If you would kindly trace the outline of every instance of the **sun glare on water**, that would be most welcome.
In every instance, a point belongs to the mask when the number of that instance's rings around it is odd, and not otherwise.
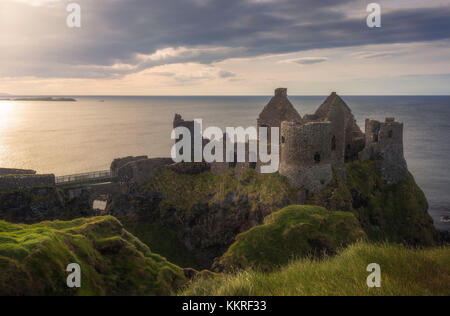
[[[10,120],[10,117],[14,109],[14,105],[13,102],[7,101],[0,101],[0,135],[5,130],[8,125],[8,121]],[[1,137],[0,139],[0,144],[1,142]]]
[[[8,127],[11,120],[11,116],[14,110],[15,106],[12,102],[4,101],[0,101],[0,165],[1,167],[3,161],[4,155],[6,151],[6,146],[3,137]]]

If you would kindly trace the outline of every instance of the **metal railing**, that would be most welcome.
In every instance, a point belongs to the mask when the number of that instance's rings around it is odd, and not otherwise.
[[[55,182],[56,180],[56,185],[63,185],[83,183],[98,182],[98,181],[103,180],[108,181],[113,179],[113,176],[110,170],[106,170],[104,171],[99,171],[79,174],[69,175],[56,177]]]

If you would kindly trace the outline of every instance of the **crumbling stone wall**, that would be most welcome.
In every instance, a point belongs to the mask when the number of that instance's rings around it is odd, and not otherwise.
[[[271,144],[271,128],[276,127],[281,129],[281,125],[284,121],[301,123],[303,121],[301,115],[297,111],[289,100],[287,96],[287,88],[279,88],[275,90],[275,95],[265,107],[258,117],[257,121],[258,135],[259,140],[259,127],[268,127],[268,132],[267,143],[258,142],[258,146],[267,146],[269,154],[273,146],[279,146],[281,139],[281,134],[278,144]],[[266,165],[258,161],[257,170],[260,171],[260,166]],[[282,155],[280,149],[280,157]]]
[[[221,140],[223,143],[223,162],[215,162],[211,163],[211,171],[217,175],[221,175],[225,173],[232,168],[234,168],[237,178],[244,171],[251,168],[256,169],[257,162],[250,162],[250,146],[249,142],[245,142],[245,162],[237,162],[238,152],[238,147],[241,144],[235,143],[234,145],[233,162],[227,162],[227,143],[230,139],[225,132]],[[257,155],[257,152],[252,154]]]
[[[195,121],[185,121],[180,114],[175,114],[175,117],[173,123],[173,128],[184,127],[188,129],[190,131],[191,135],[191,162],[194,162],[194,141],[195,133],[194,135],[195,129]],[[175,144],[183,139],[182,135],[175,140]]]
[[[358,154],[364,147],[364,135],[357,124],[355,119],[349,107],[337,93],[333,92],[317,110],[315,114],[305,116],[304,120],[308,122],[330,122],[332,133],[331,146],[332,164],[333,168],[340,172],[340,173],[345,178],[344,169],[345,162],[350,162],[358,159]]]
[[[292,122],[283,122],[281,126],[281,153],[280,174],[286,176],[290,183],[297,188],[303,188],[307,192],[315,193],[319,191],[329,184],[332,178],[331,133],[332,135],[331,123],[327,122],[318,122],[303,124]]]
[[[17,169],[1,168],[0,169],[0,176],[9,175],[35,175],[37,171],[31,170]]]
[[[52,173],[48,175],[16,175],[0,176],[0,191],[17,190],[15,189],[31,188],[48,185],[49,186],[55,186],[55,177]]]
[[[130,162],[122,167],[118,170],[118,174],[119,182],[123,185],[129,188],[130,186],[137,185],[141,185],[146,183],[152,180],[157,173],[166,168],[170,165],[173,164],[173,160],[170,158],[154,158],[150,159],[144,159]]]
[[[366,142],[364,150],[359,155],[361,161],[373,160],[377,161],[383,177],[388,184],[395,184],[408,178],[408,170],[406,161],[404,157],[403,138],[403,123],[395,122],[395,118],[387,118],[384,123],[372,120],[366,120]]]
[[[148,159],[148,157],[146,156],[137,156],[139,157],[127,156],[129,157],[119,158],[114,160],[111,165],[110,169],[113,176],[118,176],[118,172],[120,168],[131,162],[133,162]]]

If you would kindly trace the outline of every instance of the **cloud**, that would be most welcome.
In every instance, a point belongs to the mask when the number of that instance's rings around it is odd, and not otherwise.
[[[3,27],[9,30],[0,34],[0,40],[3,44],[0,53],[0,77],[95,78],[115,78],[164,65],[184,63],[195,63],[208,65],[232,58],[243,58],[306,51],[316,49],[445,40],[450,39],[450,7],[413,8],[409,7],[383,13],[383,27],[379,29],[368,29],[365,23],[365,7],[357,0],[343,0],[338,3],[334,0],[311,1],[307,0],[279,0],[275,1],[237,0],[218,1],[210,0],[174,0],[170,1],[146,0],[111,1],[107,0],[77,0],[82,9],[82,29],[70,29],[65,26],[67,1],[51,1],[51,7],[28,5],[39,1],[1,1],[0,10],[7,18],[2,20]],[[348,15],[343,6],[361,8],[361,16]],[[314,64],[318,60],[300,60],[296,63],[303,65]],[[14,11],[21,15],[13,16]],[[381,58],[373,54],[372,58]]]
[[[309,65],[321,63],[328,61],[328,58],[326,57],[301,57],[303,58],[292,59],[281,61],[283,63],[295,63],[301,65]]]
[[[219,77],[222,78],[232,78],[236,77],[236,73],[235,75],[233,72],[225,71],[220,71],[219,73]]]
[[[359,59],[372,59],[385,58],[392,57],[398,55],[398,53],[394,52],[357,52],[350,55]]]

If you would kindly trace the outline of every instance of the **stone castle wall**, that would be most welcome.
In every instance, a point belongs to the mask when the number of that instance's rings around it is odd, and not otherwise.
[[[25,175],[14,175],[0,176],[0,191],[4,191],[20,189],[37,187],[46,185],[53,186],[55,185],[55,177],[53,174],[47,175],[29,175],[23,174]]]
[[[404,157],[403,138],[403,124],[397,122],[392,118],[387,118],[384,123],[372,120],[366,120],[366,144],[364,149],[359,156],[361,161],[373,160],[377,161],[383,177],[388,184],[394,184],[406,179],[408,176],[408,170],[406,161]]]
[[[11,175],[35,175],[37,171],[31,170],[17,169],[1,168],[0,169],[0,176]]]
[[[328,185],[332,178],[332,164],[331,145],[332,131],[330,122],[322,122],[302,124],[291,122],[283,122],[281,126],[281,151],[280,174],[286,176],[291,184],[298,188],[303,188],[309,192],[314,193],[319,191],[327,185]]]
[[[158,172],[165,169],[172,164],[173,164],[173,160],[170,158],[153,158],[151,159],[146,159],[134,161],[130,162],[122,167],[118,170],[118,174],[119,182],[125,185],[135,184],[137,185],[141,185],[151,181]]]
[[[148,157],[146,156],[137,156],[139,157],[127,156],[129,157],[119,158],[114,160],[111,165],[110,169],[113,176],[118,176],[118,173],[119,169],[123,167],[129,163],[148,159]]]

